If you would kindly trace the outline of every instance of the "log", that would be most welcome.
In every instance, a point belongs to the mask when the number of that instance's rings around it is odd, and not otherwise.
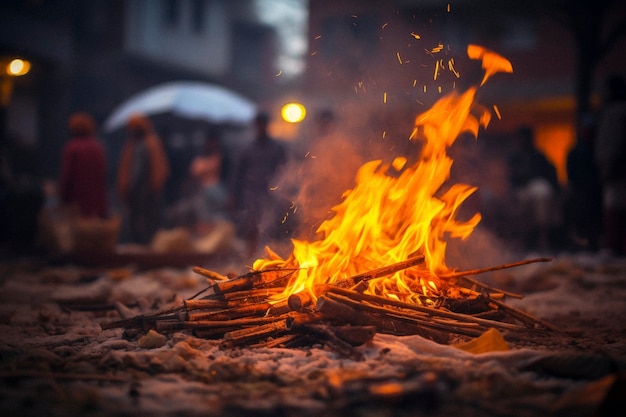
[[[313,305],[314,301],[313,297],[309,291],[302,291],[302,292],[290,295],[287,300],[287,304],[292,311],[297,311],[299,312],[304,310],[304,309]]]

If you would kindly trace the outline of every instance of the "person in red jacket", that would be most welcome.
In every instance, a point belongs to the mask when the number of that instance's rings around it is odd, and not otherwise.
[[[77,207],[82,217],[89,217],[108,218],[108,208],[106,178],[106,157],[104,148],[96,136],[96,123],[92,116],[83,112],[77,112],[70,117],[68,125],[70,138],[64,147],[62,155],[62,165],[60,187],[60,194],[61,202],[66,205]]]

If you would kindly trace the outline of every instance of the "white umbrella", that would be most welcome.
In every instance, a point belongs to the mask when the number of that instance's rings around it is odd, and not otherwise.
[[[110,131],[124,125],[127,120],[134,114],[139,113],[148,116],[167,113],[190,119],[198,119],[217,124],[245,124],[250,122],[256,113],[256,107],[251,101],[232,91],[220,86],[200,82],[186,81],[176,81],[163,84],[150,88],[131,97],[125,101],[114,110],[104,123],[104,130]]]

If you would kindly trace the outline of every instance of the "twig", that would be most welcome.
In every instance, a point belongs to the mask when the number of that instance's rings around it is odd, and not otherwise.
[[[535,317],[530,314],[505,304],[497,300],[492,299],[491,301],[499,307],[508,312],[510,315],[523,322],[529,322],[532,324],[537,324],[545,328],[553,331],[560,332],[561,330],[555,326],[541,319]]]
[[[461,277],[467,275],[473,275],[505,269],[516,267],[533,263],[542,262],[548,262],[552,261],[552,258],[536,258],[532,259],[526,260],[505,264],[489,267],[463,271],[458,271],[445,274],[438,275],[439,278],[452,278]]]

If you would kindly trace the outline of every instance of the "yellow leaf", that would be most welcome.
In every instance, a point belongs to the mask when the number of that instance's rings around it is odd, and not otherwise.
[[[468,342],[456,345],[453,346],[467,352],[477,354],[498,351],[508,351],[510,348],[500,332],[497,329],[493,328],[488,330],[480,336]]]

